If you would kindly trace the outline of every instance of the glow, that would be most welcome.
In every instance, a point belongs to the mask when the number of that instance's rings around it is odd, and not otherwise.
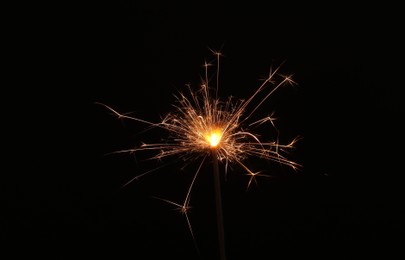
[[[214,130],[205,137],[208,142],[209,143],[211,147],[215,148],[220,143],[222,135],[222,132],[219,130]]]

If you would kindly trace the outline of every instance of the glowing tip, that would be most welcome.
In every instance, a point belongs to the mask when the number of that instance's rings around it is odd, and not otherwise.
[[[215,130],[206,135],[206,139],[212,148],[217,147],[217,146],[221,140],[222,134],[223,133],[219,130]]]

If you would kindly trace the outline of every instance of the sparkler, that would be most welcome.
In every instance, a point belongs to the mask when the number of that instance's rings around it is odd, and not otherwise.
[[[286,76],[279,73],[280,66],[270,69],[269,73],[262,83],[248,99],[235,101],[232,97],[222,102],[218,97],[219,84],[220,52],[213,51],[216,63],[216,82],[212,88],[209,76],[209,68],[212,64],[208,62],[204,63],[204,75],[198,91],[194,92],[188,84],[188,95],[181,92],[175,96],[176,100],[173,111],[165,115],[160,122],[155,123],[119,112],[107,105],[98,102],[120,119],[126,119],[136,121],[152,128],[161,128],[169,134],[163,142],[153,143],[145,143],[138,147],[112,152],[113,154],[124,153],[134,153],[144,151],[152,151],[157,153],[149,159],[159,160],[168,157],[175,157],[188,163],[200,160],[198,166],[182,203],[178,203],[165,199],[160,199],[177,207],[184,214],[192,237],[195,244],[192,226],[188,214],[192,189],[203,165],[208,158],[212,158],[216,197],[217,223],[220,254],[220,259],[225,260],[225,252],[223,220],[220,190],[219,168],[218,163],[223,164],[226,175],[230,164],[239,165],[250,177],[247,186],[247,190],[258,176],[266,176],[261,171],[255,172],[246,165],[245,160],[255,157],[280,163],[291,167],[295,170],[299,169],[301,165],[289,159],[285,156],[294,146],[299,137],[294,138],[289,144],[280,144],[277,137],[269,141],[263,141],[258,134],[253,131],[254,127],[267,123],[276,130],[273,114],[262,119],[250,122],[251,117],[276,90],[285,85],[296,85],[291,76]],[[127,186],[131,182],[157,170],[159,167],[138,175],[122,186]]]

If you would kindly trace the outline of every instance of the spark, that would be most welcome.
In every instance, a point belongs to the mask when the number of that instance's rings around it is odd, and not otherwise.
[[[257,127],[266,123],[278,132],[274,123],[276,119],[273,113],[261,119],[250,122],[250,119],[272,94],[282,86],[291,85],[296,85],[291,75],[283,75],[279,73],[280,65],[274,69],[271,67],[268,75],[250,97],[244,100],[236,100],[231,96],[225,101],[218,99],[220,58],[223,55],[219,52],[211,50],[215,57],[216,71],[216,79],[214,86],[210,86],[209,68],[213,66],[210,62],[204,62],[204,76],[197,91],[193,90],[189,84],[187,94],[179,92],[175,97],[174,109],[163,117],[161,121],[157,123],[131,116],[127,113],[121,113],[109,106],[102,103],[96,103],[106,108],[120,119],[132,120],[150,127],[164,129],[168,135],[163,141],[154,143],[145,143],[135,148],[112,152],[116,153],[133,153],[151,151],[156,152],[150,159],[160,160],[167,157],[179,159],[184,162],[190,163],[200,160],[199,165],[195,173],[182,203],[178,203],[165,199],[160,199],[176,207],[185,215],[190,232],[194,240],[193,232],[188,214],[190,199],[192,190],[203,164],[209,156],[214,156],[216,160],[224,165],[225,174],[227,173],[229,165],[239,165],[250,178],[247,185],[247,189],[255,182],[257,176],[268,176],[259,171],[254,171],[247,166],[245,161],[253,157],[257,157],[267,161],[271,161],[286,165],[295,170],[299,169],[301,165],[287,158],[286,154],[293,148],[300,137],[294,138],[290,143],[284,144],[279,143],[277,135],[273,140],[262,140],[260,135],[252,130]],[[128,181],[124,186],[139,178],[157,170],[157,168],[141,174]]]

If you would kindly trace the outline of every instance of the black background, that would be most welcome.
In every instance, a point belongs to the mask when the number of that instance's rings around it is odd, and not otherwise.
[[[280,89],[261,108],[257,116],[275,111],[278,118],[276,123],[283,139],[288,140],[298,135],[303,137],[290,157],[304,166],[299,172],[258,160],[250,161],[251,168],[271,173],[275,177],[259,179],[259,184],[246,191],[248,177],[237,167],[229,170],[227,180],[222,182],[222,194],[226,248],[228,259],[267,259],[280,252],[287,255],[300,245],[307,245],[301,254],[316,255],[320,248],[332,247],[328,254],[345,254],[355,247],[374,254],[388,240],[390,253],[404,237],[404,215],[401,158],[402,153],[400,123],[402,116],[402,47],[400,37],[401,22],[394,6],[307,5],[303,6],[243,3],[237,4],[198,2],[185,4],[130,1],[113,1],[56,8],[38,24],[29,19],[21,24],[25,31],[15,53],[24,53],[17,63],[28,73],[18,73],[13,86],[12,104],[7,107],[8,130],[17,135],[7,152],[18,159],[5,173],[5,211],[2,222],[2,238],[20,245],[40,243],[37,249],[42,253],[49,252],[49,248],[60,248],[59,256],[85,249],[96,254],[111,250],[117,253],[127,252],[133,259],[200,259],[183,216],[171,205],[153,198],[155,196],[179,202],[183,200],[197,164],[183,169],[176,159],[163,161],[167,166],[123,188],[123,184],[138,174],[162,164],[158,162],[143,162],[144,155],[104,156],[109,152],[130,148],[141,143],[160,141],[160,132],[141,133],[144,127],[141,123],[118,120],[95,101],[105,103],[121,112],[134,112],[137,117],[155,122],[172,109],[173,96],[187,84],[198,87],[204,61],[213,59],[210,49],[221,50],[220,97],[245,98],[252,94],[271,66],[285,62],[280,71],[294,76],[297,86]],[[192,194],[190,218],[202,259],[218,259],[216,220],[211,166],[208,162],[197,180]]]

